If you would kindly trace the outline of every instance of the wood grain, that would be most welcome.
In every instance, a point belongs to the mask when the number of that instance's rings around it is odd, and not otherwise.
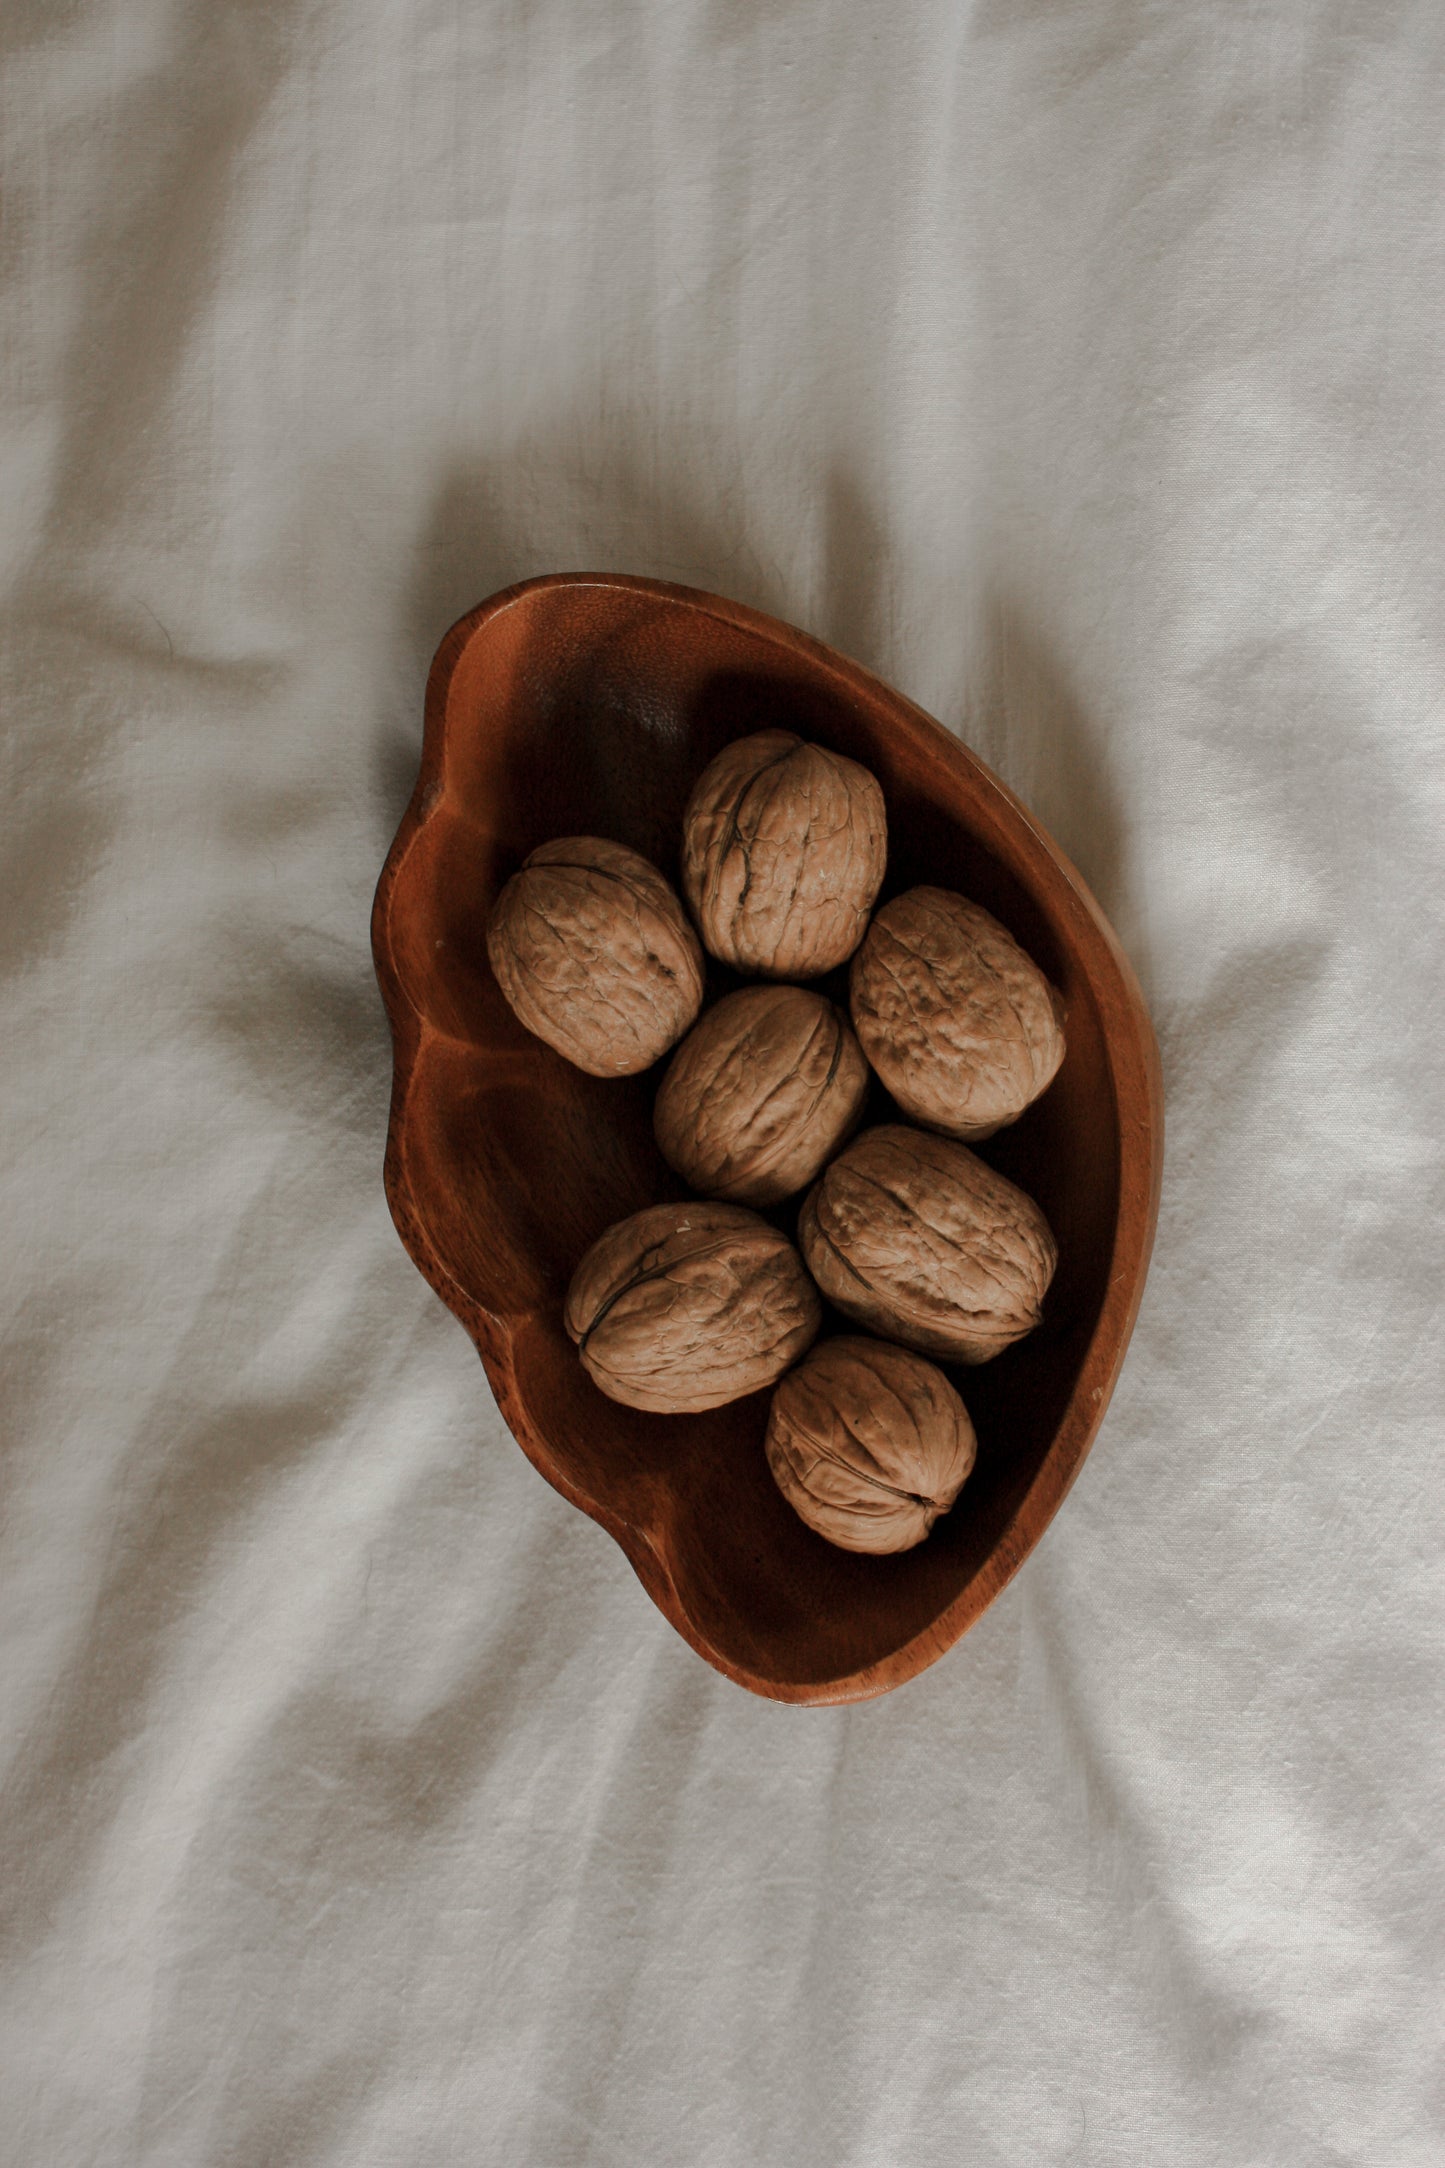
[[[442,639],[429,677],[421,771],[375,895],[372,943],[396,1052],[385,1182],[396,1225],[416,1264],[473,1337],[510,1430],[544,1477],[615,1537],[658,1607],[708,1662],[755,1693],[799,1704],[876,1696],[915,1675],[959,1639],[1027,1557],[1068,1491],[1107,1407],[1142,1293],[1158,1206],[1163,1126],[1158,1052],[1134,973],[1080,877],[1004,784],[931,718],[861,668],[798,631],[734,603],[666,583],[582,573],[529,581],[481,603]],[[599,833],[642,851],[675,881],[682,806],[700,770],[730,739],[772,726],[793,729],[869,766],[885,790],[892,836],[884,898],[925,882],[961,891],[991,911],[1043,968],[1067,1002],[1068,1056],[1049,1091],[981,1153],[1040,1202],[1059,1241],[1060,1261],[1038,1332],[980,1370],[950,1370],[978,1430],[979,1459],[960,1504],[917,1549],[883,1559],[842,1552],[805,1527],[779,1494],[764,1461],[767,1392],[699,1416],[641,1415],[605,1398],[587,1378],[562,1327],[562,1301],[575,1263],[612,1220],[683,1191],[655,1148],[650,1114],[657,1073],[618,1079],[587,1077],[521,1029],[487,966],[485,930],[491,899],[532,848],[558,833]],[[714,972],[712,997],[739,982]],[[890,1114],[880,1091],[869,1119]]]

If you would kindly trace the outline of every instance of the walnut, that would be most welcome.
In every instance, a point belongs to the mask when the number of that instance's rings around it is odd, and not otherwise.
[[[703,961],[697,939],[673,890],[648,860],[622,845],[598,837],[557,838],[533,851],[496,898],[488,925],[487,951],[501,991],[524,1026],[579,1067],[593,1075],[616,1076],[645,1070],[681,1038],[698,1015],[703,993]]]
[[[866,1130],[833,1162],[804,1202],[797,1231],[805,1260],[826,1297],[855,1322],[926,1353],[976,1364],[987,1360],[1034,1328],[1057,1260],[1056,1245],[1042,1213],[1032,1199],[961,1144],[894,1124]]]
[[[693,1188],[706,1194],[753,1205],[774,1203],[806,1187],[857,1124],[869,1084],[868,1066],[844,1014],[821,995],[795,986],[755,985],[728,996],[704,1014],[673,1055],[657,1094],[653,1125],[662,1154]]]
[[[850,1003],[855,1029],[871,1063],[899,1107],[912,1118],[949,1136],[979,1142],[1016,1118],[1050,1083],[1063,1060],[1062,1003],[1040,970],[989,912],[948,890],[921,886],[893,899],[876,914],[850,968]]]
[[[953,1504],[976,1459],[976,1435],[961,1398],[941,1371],[923,1358],[875,1339],[847,1336],[819,1344],[775,1389],[765,1441],[769,1466],[784,1496],[808,1525],[837,1546],[856,1551],[886,1554],[914,1547]]]
[[[712,1408],[768,1386],[810,1345],[821,1323],[821,1302],[792,1243],[757,1215],[736,1205],[695,1202],[652,1206],[609,1228],[589,1250],[575,1272],[565,1304],[565,1325],[593,1382],[612,1398],[635,1408],[666,1413]]]
[[[886,863],[886,818],[882,790],[870,771],[844,757],[782,730],[767,730],[728,744],[699,777],[684,812],[683,889],[708,951],[744,973],[780,979],[816,977],[845,961],[860,942]]]

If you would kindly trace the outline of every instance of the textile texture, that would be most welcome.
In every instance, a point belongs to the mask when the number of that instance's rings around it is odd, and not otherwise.
[[[1439,2168],[1442,2099],[1441,1027],[1445,16],[1430,0],[1069,0],[477,0],[9,0],[0,21],[3,740],[3,1356],[0,1383],[0,2157],[36,2168]],[[1008,1592],[947,1658],[878,1702],[815,1712],[763,1703],[711,1672],[666,1625],[607,1536],[547,1487],[508,1437],[471,1346],[401,1249],[380,1186],[391,1057],[367,943],[371,891],[415,776],[426,665],[449,623],[502,584],[559,569],[632,570],[727,593],[834,642],[942,718],[1005,777],[1082,868],[1134,960],[1161,1038],[1170,1125],[1157,1252],[1121,1385],[1075,1492]]]

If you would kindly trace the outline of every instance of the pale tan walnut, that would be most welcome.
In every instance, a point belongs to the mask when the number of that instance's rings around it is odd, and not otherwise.
[[[991,914],[960,895],[934,887],[918,887],[892,900],[876,914],[850,968],[850,1005],[855,1028],[869,1060],[899,1107],[912,1118],[949,1136],[979,1142],[1015,1119],[1049,1086],[1063,1059],[1062,1003],[1042,972]]]
[[[1035,1328],[1058,1257],[1045,1217],[1031,1198],[960,1143],[900,1126],[886,1125],[865,1131],[832,1163],[806,1199],[799,1218],[799,1241],[809,1268],[824,1294],[851,1320],[923,1352],[970,1363],[988,1360]]]
[[[833,1544],[858,1552],[891,1553],[914,1547],[953,1505],[977,1457],[975,1431],[960,1396],[940,1370],[922,1357],[876,1339],[848,1336],[823,1342],[780,1382],[773,1397],[765,1444],[768,1463],[780,1490],[804,1521]]]
[[[524,1026],[580,1068],[601,1077],[632,1074],[651,1066],[681,1038],[697,1016],[703,996],[703,960],[696,936],[673,889],[649,861],[625,846],[593,836],[556,839],[534,850],[497,896],[488,924],[487,951],[501,991]]]
[[[732,742],[707,767],[691,792],[684,816],[682,885],[705,945],[714,956],[748,974],[781,979],[816,977],[845,961],[858,946],[883,877],[887,850],[886,814],[881,788],[871,773],[857,763],[788,732],[770,729]]]
[[[672,1056],[655,1101],[654,1130],[665,1159],[692,1187],[708,1195],[752,1205],[772,1204],[804,1188],[858,1125],[868,1087],[869,1069],[845,1015],[821,995],[796,986],[755,985],[729,995],[705,1013]]]
[[[667,1413],[699,1411],[724,1404],[771,1384],[809,1347],[821,1323],[821,1302],[793,1243],[753,1212],[727,1203],[697,1202],[652,1206],[606,1230],[576,1269],[566,1300],[565,1325],[589,1374],[605,1394],[634,1408]]]

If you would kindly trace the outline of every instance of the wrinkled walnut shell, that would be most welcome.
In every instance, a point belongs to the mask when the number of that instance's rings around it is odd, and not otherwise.
[[[648,860],[624,846],[598,837],[557,838],[533,851],[496,898],[488,925],[487,952],[502,993],[524,1026],[588,1074],[607,1076],[633,1074],[650,1066],[683,1036],[699,1012],[703,993],[703,961],[697,939],[673,890]]]
[[[875,1339],[849,1336],[823,1342],[783,1379],[774,1393],[765,1443],[769,1466],[783,1495],[807,1524],[837,1546],[878,1555],[913,1548],[954,1503],[977,1457],[975,1431],[961,1399],[941,1370],[921,1357]]]
[[[881,1335],[930,1354],[976,1364],[992,1357],[1036,1327],[1057,1259],[1056,1244],[1041,1211],[1032,1199],[960,1143],[888,1124],[865,1131],[832,1163],[803,1204],[798,1233],[806,1263],[823,1292],[845,1315]]]
[[[815,977],[844,962],[858,946],[883,877],[886,860],[886,816],[881,786],[863,766],[785,731],[769,730],[732,742],[711,762],[694,787],[684,813],[682,888],[707,948],[714,956],[748,974],[782,979]]]
[[[810,1345],[821,1323],[821,1302],[792,1242],[755,1214],[734,1205],[696,1202],[652,1206],[609,1228],[582,1258],[565,1300],[565,1323],[588,1373],[603,1392],[631,1407],[665,1413],[698,1411],[723,1404],[770,1385]]]
[[[806,1187],[858,1123],[868,1086],[869,1068],[842,1011],[820,995],[795,986],[754,985],[730,995],[706,1012],[674,1053],[659,1088],[654,1110],[655,1139],[668,1162],[696,1191],[736,1202],[757,1205],[772,1204]]]
[[[954,1138],[978,1142],[1017,1118],[1049,1085],[1063,1060],[1062,1004],[1042,972],[989,912],[948,890],[920,886],[892,900],[873,918],[850,971],[850,1004],[854,1025],[867,1057],[899,1107],[915,1120]]]

